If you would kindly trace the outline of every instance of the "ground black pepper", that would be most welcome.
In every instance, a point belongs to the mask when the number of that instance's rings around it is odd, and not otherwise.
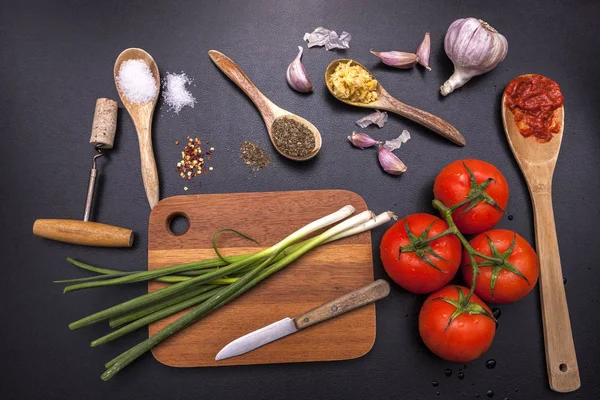
[[[314,135],[310,129],[304,124],[294,119],[287,117],[281,117],[274,120],[271,130],[272,136],[278,149],[287,155],[295,157],[304,157],[310,154],[314,149],[316,144]]]
[[[252,142],[248,141],[244,141],[240,147],[240,157],[243,161],[252,171],[256,171],[260,170],[265,167],[271,165],[271,160],[267,153],[260,147],[256,144]]]

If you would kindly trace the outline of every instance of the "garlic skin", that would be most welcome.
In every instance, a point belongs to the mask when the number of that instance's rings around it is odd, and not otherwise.
[[[382,168],[388,173],[394,175],[400,175],[404,173],[407,169],[406,165],[396,156],[392,152],[386,148],[380,143],[378,151],[378,156],[379,162]]]
[[[303,53],[303,48],[300,46],[298,46],[299,52],[295,59],[291,62],[287,69],[286,76],[287,81],[290,87],[295,90],[302,93],[309,93],[313,92],[313,87],[308,77],[305,69],[301,61],[301,57]]]
[[[351,136],[348,136],[348,140],[352,143],[352,145],[358,148],[363,149],[367,148],[379,143],[379,142],[370,137],[369,135],[362,133],[353,132]]]
[[[430,51],[430,33],[427,31],[423,40],[416,50],[416,54],[418,59],[418,63],[424,67],[428,70],[431,70],[429,63]]]
[[[461,87],[473,77],[491,71],[506,57],[508,46],[507,39],[487,23],[479,19],[468,17],[470,18],[459,19],[453,22],[448,29],[444,42],[445,52],[454,64],[454,73],[440,88],[440,92],[444,96]]]
[[[418,62],[418,58],[416,54],[404,52],[396,51],[381,52],[369,51],[374,55],[380,58],[383,63],[389,66],[396,68],[403,69],[407,69],[411,68]]]

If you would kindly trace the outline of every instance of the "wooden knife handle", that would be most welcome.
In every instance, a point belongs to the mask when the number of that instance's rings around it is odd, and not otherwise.
[[[383,298],[387,296],[390,291],[390,287],[387,281],[381,279],[367,285],[329,302],[322,305],[294,319],[294,323],[299,330],[303,329],[318,323],[338,316],[345,313]]]
[[[558,392],[570,392],[580,388],[580,379],[563,280],[558,243],[553,212],[551,195],[549,191],[538,192],[532,191],[537,252],[540,262],[540,291],[542,318],[543,321],[547,368],[550,388]]]
[[[33,233],[38,236],[45,238],[67,243],[82,245],[101,247],[131,247],[135,236],[131,230],[105,224],[94,222],[87,222],[75,220],[53,219],[37,219],[33,226]]]

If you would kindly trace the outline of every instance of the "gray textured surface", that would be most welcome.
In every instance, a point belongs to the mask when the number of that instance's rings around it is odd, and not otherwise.
[[[490,388],[498,399],[568,398],[600,398],[597,373],[600,362],[597,259],[598,183],[600,141],[598,24],[600,8],[596,1],[494,2],[469,1],[455,2],[419,1],[353,2],[333,1],[161,2],[146,1],[77,3],[6,1],[0,5],[1,134],[0,161],[3,279],[1,391],[3,399],[130,399],[205,398],[373,399],[482,398]],[[137,242],[132,250],[86,249],[33,238],[30,228],[36,218],[81,218],[92,150],[88,142],[96,97],[118,98],[111,78],[114,59],[126,47],[142,47],[154,56],[162,73],[184,71],[195,80],[196,107],[174,115],[159,103],[154,126],[154,144],[159,166],[162,198],[178,194],[340,188],[359,192],[373,210],[391,209],[401,216],[429,209],[433,179],[441,168],[457,158],[480,158],[496,164],[507,178],[511,191],[507,216],[498,226],[515,230],[531,242],[533,238],[531,206],[524,182],[504,138],[499,111],[502,88],[521,73],[541,73],[559,82],[566,99],[565,137],[555,176],[554,204],[567,292],[583,388],[563,397],[547,389],[538,290],[516,304],[503,307],[497,336],[487,355],[465,367],[438,360],[419,341],[416,318],[423,297],[411,295],[394,285],[391,295],[377,304],[377,340],[372,351],[360,359],[343,362],[191,369],[169,369],[147,355],[106,384],[99,379],[105,361],[146,337],[145,330],[95,350],[87,344],[108,330],[102,325],[70,333],[68,322],[145,291],[144,285],[64,294],[51,280],[84,275],[63,261],[67,255],[104,266],[145,267],[148,207],[139,174],[137,140],[131,120],[121,108],[115,149],[101,162],[102,176],[95,217],[99,221],[135,230]],[[371,68],[384,86],[399,99],[445,118],[464,134],[468,145],[461,149],[408,121],[392,116],[384,129],[365,129],[379,139],[394,137],[406,127],[414,138],[397,152],[410,169],[400,178],[387,175],[378,168],[375,151],[351,149],[345,139],[365,112],[339,103],[326,92],[322,76],[328,62],[339,57],[354,58]],[[249,100],[218,71],[205,53],[213,47],[229,55],[273,102],[312,121],[323,134],[323,149],[315,160],[298,165],[274,154],[260,117]],[[451,73],[451,64],[443,53],[443,34],[454,19],[470,15],[485,19],[509,39],[508,57],[499,67],[442,100],[437,89]],[[317,91],[310,96],[299,95],[287,87],[284,70],[296,54],[304,33],[320,25],[353,34],[350,50],[332,53],[318,47],[305,51],[303,61]],[[196,180],[187,193],[174,169],[181,149],[173,144],[190,134],[214,145],[213,172]],[[380,66],[368,50],[415,50],[426,30],[432,32],[432,71],[399,71]],[[251,174],[238,158],[239,144],[248,138],[260,143],[273,154],[274,166]],[[496,358],[498,367],[489,371],[484,365],[487,358]],[[381,264],[376,260],[375,277],[385,277]],[[464,368],[465,380],[457,380],[458,368]],[[375,247],[384,230],[373,233]],[[443,375],[447,367],[455,371],[449,379]]]

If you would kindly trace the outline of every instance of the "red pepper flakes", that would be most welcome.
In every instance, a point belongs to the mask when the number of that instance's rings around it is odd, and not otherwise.
[[[188,141],[185,147],[181,153],[182,158],[180,162],[177,163],[176,169],[181,177],[187,180],[190,180],[196,176],[203,173],[204,155],[201,146],[201,141],[197,138],[187,137]],[[204,173],[206,173],[205,169]]]

